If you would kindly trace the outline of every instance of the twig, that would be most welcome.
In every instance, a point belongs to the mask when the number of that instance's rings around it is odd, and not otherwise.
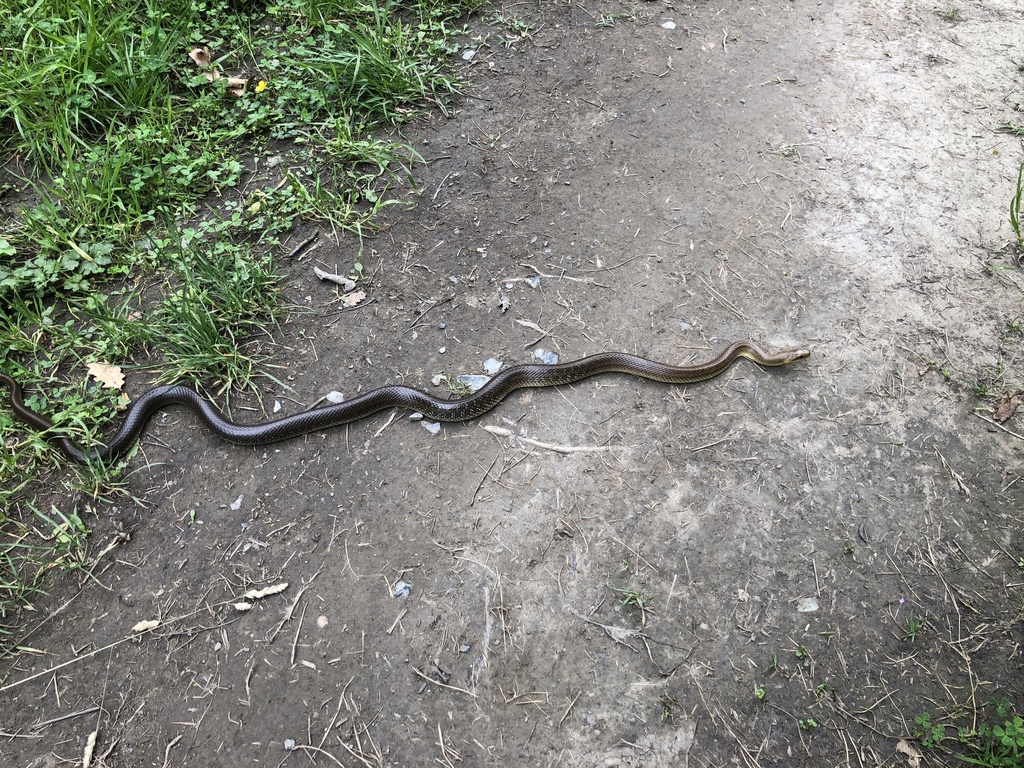
[[[295,257],[317,239],[319,233],[315,233],[304,240],[291,250],[286,257],[286,260],[290,260]]]
[[[495,457],[491,464],[480,480],[474,491],[468,506],[472,507],[475,502],[475,500],[481,489],[484,483],[489,476],[490,472],[496,464],[497,460],[501,457],[501,452],[495,456]]]
[[[318,747],[310,745],[297,745],[293,748],[296,750],[302,749],[300,750],[310,751],[325,755],[336,764],[345,768],[344,764],[328,752]]]
[[[455,295],[454,294],[445,298],[437,300],[429,307],[422,312],[405,330],[408,331],[416,327],[427,314],[434,309],[455,299]]]
[[[725,308],[737,316],[743,319],[747,319],[746,315],[734,304],[726,298],[719,292],[701,275],[700,279],[712,296],[721,302]]]
[[[291,648],[290,659],[290,665],[294,665],[297,649],[297,647],[306,609],[306,605],[304,605],[300,617]]]
[[[638,255],[631,257],[612,266],[608,267],[600,267],[593,269],[583,269],[579,270],[582,274],[615,270],[641,257],[649,257],[651,254],[638,254]]]
[[[530,269],[535,272],[538,276],[547,279],[552,279],[556,280],[561,279],[593,285],[604,288],[610,288],[610,286],[605,285],[596,281],[591,278],[582,278],[572,277],[564,274],[559,275],[544,273],[531,264],[522,262],[519,266]]]
[[[0,693],[7,691],[44,676],[48,676],[62,669],[92,658],[104,652],[130,641],[135,641],[145,635],[172,624],[194,617],[204,608],[195,610],[185,614],[170,618],[162,619],[146,629],[135,631],[128,635],[91,651],[11,683],[0,686]],[[237,601],[237,598],[231,598],[219,602],[210,607],[215,608],[232,604]],[[234,620],[210,627],[209,629],[225,626],[238,620]]]
[[[183,734],[179,734],[167,744],[165,748],[164,757],[163,768],[167,768],[169,761],[169,754],[171,749],[183,738]]]
[[[403,608],[396,618],[391,626],[386,632],[389,636],[394,630],[398,625],[399,627],[401,621],[408,612],[408,608]]]
[[[341,308],[333,310],[331,313],[338,316],[328,322],[327,325],[331,325],[340,319],[340,314],[355,311],[366,307],[375,303],[376,299],[373,297],[354,306]]]
[[[976,412],[972,413],[974,415],[983,421],[989,424],[1018,439],[1024,440],[1024,436],[1010,430],[997,422],[987,418]]]
[[[74,718],[90,714],[99,710],[100,706],[93,706],[93,707],[75,712],[70,713],[37,723],[31,726],[29,730],[38,730],[55,723]]]
[[[465,689],[459,687],[448,685],[426,675],[414,666],[412,669],[421,678],[435,685],[455,691],[468,695],[473,698],[477,698],[477,694]]]
[[[278,625],[267,640],[268,643],[272,643],[278,633],[283,629],[284,625],[293,618],[295,608],[306,590],[312,583],[324,570],[324,566],[321,566],[308,581],[304,581],[298,590],[291,604],[286,608],[284,616]]]
[[[639,654],[638,650],[626,643],[624,639],[635,638],[645,638],[644,634],[638,630],[617,627],[600,623],[573,611],[572,611],[577,617],[588,623],[604,630],[608,637],[617,643],[622,645]]]
[[[582,689],[571,701],[560,719],[557,724],[556,728],[560,727],[582,694]]]
[[[958,488],[967,498],[971,498],[971,491],[962,475],[955,471],[942,454],[936,449],[934,449],[935,454],[939,457],[942,464],[955,481]]]
[[[619,450],[626,450],[629,446],[567,446],[542,442],[533,439],[515,435],[513,431],[506,428],[487,425],[482,428],[498,437],[509,437],[515,441],[522,442],[541,448],[565,454],[588,452],[599,452]]]
[[[725,442],[732,440],[734,438],[728,436],[712,442],[700,446],[689,448],[687,449],[694,453],[711,448]]]

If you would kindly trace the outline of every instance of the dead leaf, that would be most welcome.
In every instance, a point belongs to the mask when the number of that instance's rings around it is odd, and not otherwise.
[[[212,59],[210,52],[207,46],[197,46],[190,50],[188,54],[189,58],[193,60],[200,69],[207,69],[211,67]]]
[[[521,319],[517,319],[515,322],[523,326],[536,331],[543,334],[547,335],[548,331],[546,331],[539,326],[535,323],[531,321]]]
[[[89,375],[99,382],[105,387],[120,390],[125,381],[124,376],[120,367],[99,363],[89,363],[87,367]]]
[[[245,92],[249,81],[247,78],[229,77],[226,92],[229,95],[238,98],[242,96]]]
[[[1017,408],[1024,402],[1020,391],[1004,392],[996,406],[992,418],[998,423],[1003,423],[1016,413]]]
[[[203,72],[203,76],[211,83],[224,77],[212,63],[212,57],[207,46],[197,46],[189,51],[188,56]],[[226,93],[231,96],[237,98],[241,97],[249,87],[251,83],[255,83],[255,78],[248,78],[228,76],[227,80]],[[265,84],[259,90],[265,89]]]
[[[900,739],[896,746],[896,751],[907,756],[907,765],[911,768],[919,768],[921,763],[922,755],[918,750],[911,745],[904,739]]]
[[[366,295],[364,291],[356,291],[349,293],[342,297],[342,302],[345,307],[352,307],[356,306],[366,299]]]

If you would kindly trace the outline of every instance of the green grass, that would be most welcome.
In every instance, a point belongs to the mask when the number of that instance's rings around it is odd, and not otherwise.
[[[904,635],[906,639],[912,643],[916,641],[918,636],[926,626],[927,620],[918,616],[911,610],[908,614],[905,622]]]
[[[953,755],[963,764],[993,768],[1024,768],[1024,718],[1017,714],[1009,699],[991,700],[971,718],[968,710],[962,710],[957,717],[955,713],[946,724],[934,722],[931,713],[926,712],[914,717],[915,727],[913,735],[925,749],[943,751]],[[957,725],[957,718],[971,719],[973,725]],[[980,722],[973,724],[980,717]]]
[[[268,5],[219,0],[0,0],[0,152],[6,162],[0,178],[0,367],[24,384],[28,405],[53,421],[52,433],[86,443],[102,439],[119,404],[119,394],[87,381],[84,365],[94,361],[148,369],[151,380],[191,380],[221,398],[275,372],[267,362],[271,340],[284,315],[273,255],[298,221],[312,219],[361,236],[388,206],[405,203],[419,156],[392,129],[425,109],[449,109],[459,91],[450,66],[464,15],[478,7],[478,0],[282,0]],[[123,467],[68,467],[44,436],[15,422],[3,396],[0,407],[0,528],[0,618],[39,592],[41,576],[54,567],[82,567],[88,532],[76,498],[103,498],[123,492]],[[219,78],[212,80],[186,56],[194,45],[207,46]],[[234,96],[226,90],[228,76],[246,79],[245,92]]]
[[[654,612],[649,606],[653,600],[653,596],[644,596],[640,593],[635,591],[616,587],[610,587],[613,591],[621,595],[620,604],[624,606],[632,606],[638,609],[641,621],[641,626],[645,627],[648,615]]]

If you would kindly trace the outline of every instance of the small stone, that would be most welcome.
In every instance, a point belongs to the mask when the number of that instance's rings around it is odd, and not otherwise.
[[[819,605],[816,599],[812,597],[805,597],[797,601],[797,611],[801,613],[813,612],[818,610]]]
[[[411,593],[412,585],[407,583],[402,580],[398,580],[393,586],[392,593],[395,598],[406,597]]]
[[[542,348],[537,348],[534,353],[534,357],[541,361],[547,365],[553,365],[558,363],[559,359],[558,355],[556,353],[548,351]]]
[[[490,377],[481,375],[459,375],[455,378],[457,382],[466,386],[470,393],[476,392],[490,381]]]
[[[284,749],[287,751],[293,751],[296,747],[296,743],[294,739],[285,739],[283,743]]]

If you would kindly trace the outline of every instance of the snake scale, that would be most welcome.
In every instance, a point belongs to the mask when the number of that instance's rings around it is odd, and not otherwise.
[[[118,430],[103,447],[83,448],[68,438],[51,436],[50,440],[69,458],[79,463],[113,460],[125,454],[135,442],[154,413],[172,405],[188,405],[214,434],[232,443],[250,445],[273,443],[355,421],[389,408],[405,408],[419,411],[432,420],[450,422],[472,420],[490,411],[511,393],[520,389],[565,385],[600,374],[621,373],[669,384],[690,384],[710,379],[720,374],[741,356],[763,366],[781,366],[807,358],[811,353],[803,348],[788,349],[770,355],[748,340],[732,344],[709,362],[688,366],[674,366],[619,352],[605,352],[570,362],[552,365],[536,364],[518,365],[499,372],[483,387],[464,398],[446,401],[416,389],[404,386],[386,386],[361,394],[350,400],[261,423],[245,425],[229,421],[197,389],[182,385],[162,385],[147,391],[130,408]],[[0,370],[0,382],[9,389],[13,411],[18,419],[42,432],[53,428],[49,420],[25,405],[20,384]]]

